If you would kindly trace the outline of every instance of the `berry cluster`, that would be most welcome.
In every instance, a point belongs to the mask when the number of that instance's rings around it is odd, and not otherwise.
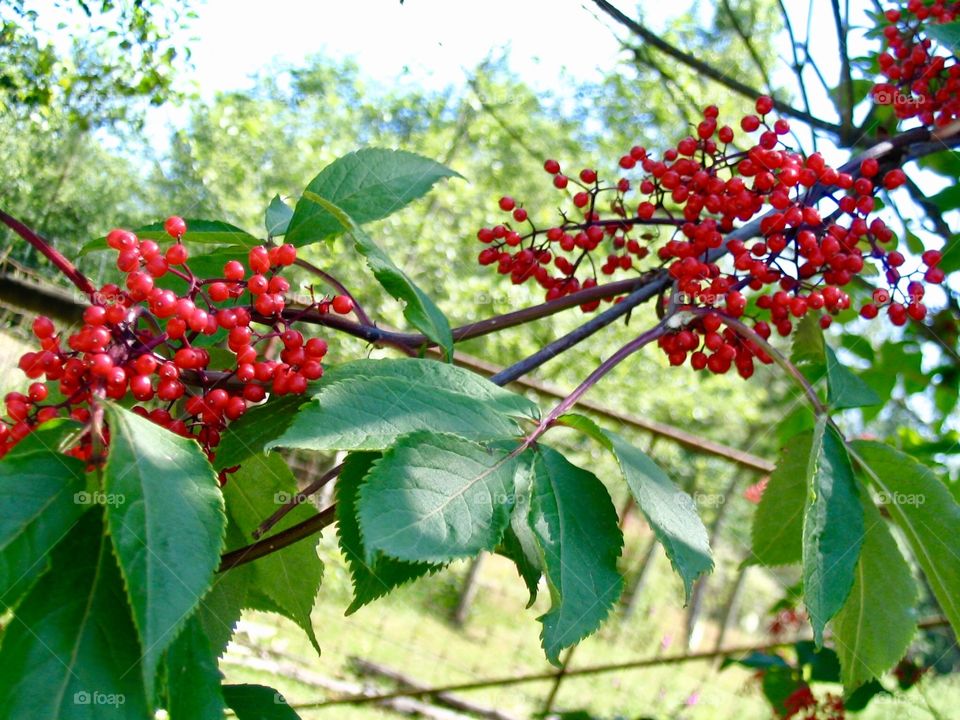
[[[665,310],[715,309],[659,340],[673,365],[689,361],[694,368],[723,374],[733,367],[744,377],[752,375],[754,362],[771,363],[771,359],[753,342],[719,327],[726,318],[752,317],[754,331],[765,340],[774,330],[782,336],[790,335],[796,321],[813,312],[823,328],[852,303],[844,288],[863,273],[868,260],[879,270],[884,283],[861,309],[863,318],[877,317],[882,305],[894,325],[925,318],[924,283],[941,283],[940,253],[931,249],[922,255],[923,266],[905,272],[906,257],[891,247],[895,235],[880,218],[871,218],[877,190],[895,190],[907,180],[900,168],[884,170],[876,159],[867,159],[850,172],[832,168],[818,152],[805,157],[782,142],[791,129],[787,120],[772,118],[773,100],[763,96],[756,101],[755,112],[740,119],[740,132],[719,123],[717,107],[707,107],[695,132],[656,159],[643,147],[634,147],[618,161],[622,170],[642,169],[634,213],[626,212],[632,182],[623,176],[614,184],[602,184],[594,170],[582,170],[577,180],[562,174],[556,160],[545,161],[557,189],[579,188],[572,197],[573,211],[561,210],[561,222],[545,229],[536,227],[527,210],[510,197],[500,198],[499,206],[512,220],[479,231],[481,265],[495,264],[517,284],[533,279],[546,289],[549,300],[598,284],[593,252],[606,242],[600,273],[665,269],[674,283]],[[760,217],[755,241],[737,238],[737,228]],[[581,305],[586,312],[598,308],[600,299]],[[609,199],[606,217],[599,210],[600,198]],[[747,289],[757,294],[752,306],[748,304]],[[739,134],[747,149],[734,147]]]
[[[960,2],[910,0],[903,9],[890,9],[883,15],[889,24],[882,29],[886,50],[877,57],[880,71],[888,81],[875,84],[872,90],[873,99],[879,104],[892,106],[899,119],[917,118],[925,125],[943,126],[960,116],[960,68],[951,50],[949,55],[933,53],[931,39],[925,36],[924,25],[950,23],[960,15]]]
[[[5,398],[7,421],[0,419],[0,457],[43,422],[65,415],[88,425],[86,433],[70,454],[95,463],[94,416],[99,398],[121,400],[130,395],[136,402],[133,411],[180,435],[197,439],[212,460],[225,424],[242,416],[250,404],[262,402],[268,394],[299,394],[322,375],[327,343],[321,338],[306,339],[291,323],[307,311],[350,313],[354,305],[347,295],[321,299],[294,313],[283,313],[290,285],[281,272],[297,260],[293,245],[250,248],[246,265],[235,259],[225,263],[221,277],[199,278],[190,270],[188,249],[183,242],[187,224],[179,217],[170,217],[164,227],[175,242],[164,250],[153,240],[139,239],[130,231],[115,229],[107,237],[107,244],[117,251],[117,267],[126,274],[124,290],[113,283],[103,286],[83,312],[83,326],[64,340],[47,317],[37,317],[32,328],[40,350],[23,354],[18,365],[32,382],[26,395],[12,391]],[[212,368],[213,347],[224,344],[230,352],[227,366]],[[181,295],[169,288],[171,284],[187,287]]]
[[[822,699],[818,699],[813,693],[809,685],[803,683],[783,701],[785,713],[782,718],[793,720],[843,720],[846,716],[845,705],[842,697],[828,692]]]

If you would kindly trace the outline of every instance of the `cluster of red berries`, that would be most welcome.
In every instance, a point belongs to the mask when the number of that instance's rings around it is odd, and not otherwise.
[[[298,313],[309,311],[351,313],[354,304],[347,295],[324,299],[294,313],[283,314],[290,285],[280,272],[297,260],[293,245],[250,247],[246,266],[236,259],[225,263],[221,278],[197,278],[187,264],[189,253],[182,240],[187,228],[182,218],[170,217],[164,227],[175,242],[164,250],[154,240],[139,239],[130,231],[115,229],[107,237],[107,244],[118,252],[117,267],[126,274],[125,290],[113,284],[103,286],[83,313],[83,325],[64,341],[48,318],[36,317],[32,327],[41,349],[23,354],[18,365],[32,382],[26,395],[12,391],[4,397],[8,421],[0,420],[0,457],[40,424],[62,415],[90,424],[98,398],[123,399],[129,395],[138,403],[155,402],[153,407],[135,404],[133,411],[180,435],[197,439],[211,459],[226,423],[242,416],[250,404],[262,402],[268,394],[299,394],[322,375],[327,344],[322,338],[306,338],[291,326]],[[95,461],[92,425],[71,454],[87,461]],[[211,348],[218,343],[231,352],[229,366],[213,368]],[[168,274],[187,285],[181,296],[161,283]],[[49,396],[54,388],[59,396],[54,402]]]
[[[640,197],[632,214],[626,210],[631,181],[622,177],[614,185],[603,185],[593,170],[582,170],[578,180],[565,177],[554,159],[544,163],[557,188],[566,189],[572,182],[580,188],[571,201],[583,218],[574,220],[561,210],[562,222],[546,229],[535,226],[527,210],[508,197],[500,198],[500,209],[511,214],[512,221],[479,230],[478,239],[487,246],[479,255],[480,264],[495,264],[517,284],[533,279],[546,289],[548,300],[597,285],[597,269],[591,253],[608,239],[610,251],[599,270],[603,275],[630,269],[639,272],[665,267],[674,283],[667,309],[714,308],[718,314],[702,316],[659,341],[674,366],[689,360],[693,367],[723,374],[733,367],[745,378],[752,374],[754,361],[772,362],[755,343],[717,329],[724,318],[753,317],[753,330],[765,340],[774,328],[782,337],[790,334],[797,320],[815,312],[822,327],[828,327],[833,316],[850,307],[850,298],[843,288],[862,273],[869,259],[880,271],[885,284],[860,311],[864,319],[877,316],[881,305],[896,325],[925,318],[924,283],[941,283],[940,253],[932,249],[923,254],[924,267],[905,272],[906,257],[892,248],[893,233],[880,218],[869,219],[878,189],[895,190],[907,181],[900,168],[883,171],[877,159],[866,159],[852,173],[834,169],[817,152],[806,157],[787,148],[781,139],[791,131],[788,121],[770,117],[774,102],[767,96],[756,101],[755,112],[740,119],[743,135],[760,134],[744,151],[732,146],[738,135],[730,126],[719,124],[717,107],[707,107],[693,137],[686,137],[656,160],[643,147],[634,147],[618,161],[624,171],[638,167],[645,173],[638,186]],[[762,215],[756,241],[749,242],[730,236],[738,227]],[[609,214],[605,219],[598,210],[598,198],[609,193]],[[749,310],[746,289],[759,294]],[[600,299],[581,306],[586,312],[598,308]],[[591,276],[581,281],[576,274],[586,268]],[[513,226],[522,223],[528,228],[523,234]]]
[[[960,116],[960,69],[952,48],[945,48],[950,54],[938,54],[933,51],[933,43],[924,33],[924,26],[953,22],[960,14],[960,2],[910,0],[903,9],[891,9],[884,13],[887,24],[882,31],[887,50],[877,57],[880,71],[888,81],[874,85],[871,96],[878,104],[892,106],[899,119],[918,118],[923,125],[943,126]]]
[[[818,699],[808,684],[804,683],[783,700],[784,711],[782,717],[786,720],[844,720],[846,716],[845,705],[842,697],[828,692],[822,699]]]

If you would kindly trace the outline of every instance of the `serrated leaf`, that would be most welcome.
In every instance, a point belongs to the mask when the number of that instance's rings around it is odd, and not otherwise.
[[[790,439],[782,450],[775,469],[771,475],[754,517],[752,528],[752,561],[762,565],[775,566],[801,562],[803,549],[803,522],[808,482],[807,473],[813,438],[813,432],[804,432]]]
[[[536,406],[469,371],[432,360],[403,359],[399,360],[365,360],[336,368],[328,374],[313,402],[300,410],[284,434],[265,446],[319,450],[382,450],[390,446],[402,435],[420,430],[452,433],[469,440],[480,441],[520,435],[519,427],[514,418],[524,406],[529,414]]]
[[[960,633],[960,506],[935,473],[904,454],[882,443],[867,441],[855,441],[851,445],[870,484],[879,493],[891,517],[904,534],[913,554],[923,570],[933,592],[956,633]]]
[[[541,640],[548,660],[558,666],[560,652],[598,629],[621,595],[624,583],[616,565],[624,543],[616,511],[605,487],[593,474],[572,464],[558,452],[541,444],[532,458],[534,477],[529,523],[538,539],[552,601],[551,610],[539,618],[542,625]]]
[[[218,667],[217,656],[212,649],[201,622],[193,615],[167,651],[166,664],[167,709],[170,720],[194,720],[198,718],[222,718],[225,710],[225,704],[221,690],[222,676]]]
[[[266,686],[251,684],[241,684],[239,685],[224,685],[222,691],[227,704],[234,712],[238,720],[299,720],[300,716],[289,706],[283,695],[276,690]]]
[[[832,348],[825,346],[827,368],[828,390],[828,401],[830,406],[835,409],[842,409],[876,405],[881,403],[880,397],[861,378],[839,362]]]
[[[140,663],[141,651],[117,564],[103,531],[102,510],[96,509],[84,515],[52,553],[51,570],[37,582],[5,629],[0,652],[0,719],[53,718],[60,720],[98,720],[111,710],[117,710],[125,718],[151,718],[142,681]]]
[[[316,552],[317,540],[299,542],[238,568],[226,572],[248,572],[250,588],[261,592],[270,602],[269,607],[257,603],[254,593],[248,594],[248,606],[269,611],[279,610],[303,629],[319,654],[320,649],[310,617],[322,579],[323,565]],[[227,510],[231,523],[247,541],[251,541],[253,530],[283,504],[297,493],[296,482],[285,461],[278,455],[257,455],[245,461],[239,470],[231,476],[224,488]],[[316,511],[309,502],[302,502],[285,516],[275,527],[273,532],[279,532],[316,515]]]
[[[824,625],[843,607],[853,583],[855,570],[863,537],[864,518],[851,466],[842,439],[834,429],[821,418],[814,432],[807,474],[808,490],[803,529],[803,579],[805,603],[817,646],[822,646]]]
[[[265,227],[268,236],[273,237],[282,236],[286,234],[294,211],[281,199],[279,195],[275,195],[271,200],[265,212]]]
[[[305,190],[303,198],[322,207],[340,222],[344,230],[349,232],[359,253],[365,257],[368,265],[380,285],[395,299],[404,303],[403,313],[408,321],[442,349],[448,360],[452,358],[453,348],[453,338],[448,319],[436,305],[390,258],[359,226],[349,215],[325,198]]]
[[[960,45],[960,22],[955,21],[947,23],[925,23],[923,27],[923,32],[929,37],[935,40],[942,45],[953,54],[956,54]]]
[[[823,365],[825,356],[825,345],[822,332],[815,314],[809,313],[798,323],[792,339],[791,362],[797,365],[801,365],[809,363],[813,365]]]
[[[195,616],[203,627],[215,656],[222,656],[233,635],[244,608],[249,587],[250,574],[246,572],[234,572],[230,570],[217,574],[212,588],[201,600]],[[228,543],[231,539],[231,534],[228,527]]]
[[[186,219],[187,231],[183,237],[185,245],[204,244],[237,245],[247,248],[260,244],[261,241],[240,228],[225,222],[199,219]],[[169,244],[174,241],[164,228],[164,223],[161,221],[143,226],[132,231],[140,239],[148,239]],[[98,251],[113,250],[107,245],[105,236],[86,243],[79,251],[79,256]]]
[[[74,458],[44,450],[18,455],[9,455],[0,462],[0,608],[8,609],[13,607],[34,581],[47,569],[49,553],[89,507],[84,498],[86,481],[84,463]]]
[[[884,520],[867,492],[861,498],[865,523],[865,535],[850,595],[833,622],[834,645],[841,662],[843,684],[851,690],[874,678],[880,677],[903,657],[917,629],[917,620],[914,607],[917,597],[917,588],[910,570]]]
[[[267,443],[281,436],[291,423],[299,408],[307,402],[302,396],[289,395],[270,399],[261,405],[250,407],[242,417],[230,423],[222,435],[214,462],[214,468],[218,470],[239,465],[248,458],[262,452]]]
[[[647,521],[684,584],[685,600],[689,601],[693,585],[699,576],[712,570],[713,564],[710,552],[707,532],[698,514],[692,498],[674,484],[663,470],[649,457],[618,434],[600,427],[584,416],[569,414],[562,417],[564,422],[586,433],[598,441],[614,454],[631,491]]]
[[[401,437],[371,468],[359,490],[358,509],[359,522],[368,561],[377,550],[397,559],[413,562],[444,563],[457,558],[473,556],[484,550],[493,550],[499,543],[508,522],[513,504],[513,480],[516,466],[508,451],[486,447],[450,434],[416,432]]]
[[[426,194],[436,182],[443,178],[460,177],[458,173],[432,160],[412,153],[378,148],[365,148],[339,158],[325,168],[308,184],[306,191],[324,198],[340,208],[357,222],[361,224],[384,218]],[[343,230],[339,220],[327,210],[308,200],[302,199],[297,204],[286,237],[287,241],[299,246],[341,234]]]
[[[336,509],[339,546],[350,570],[354,593],[354,598],[347,610],[348,615],[403,584],[438,570],[444,566],[424,563],[410,563],[377,553],[370,561],[363,543],[357,512],[357,502],[359,489],[376,459],[380,457],[378,453],[352,453],[345,461],[336,484]]]
[[[528,521],[532,499],[534,477],[532,463],[522,462],[517,464],[514,482],[514,492],[515,500],[509,523],[497,552],[513,561],[529,592],[528,608],[532,606],[536,600],[539,588],[539,582],[544,573],[543,557],[540,551],[537,538]]]
[[[220,561],[226,523],[222,496],[213,470],[197,443],[181,437],[132,412],[110,403],[106,406],[111,438],[108,457],[104,472],[104,488],[107,498],[107,521],[131,603],[135,621],[144,649],[142,668],[145,685],[151,695],[159,660],[210,586]]]

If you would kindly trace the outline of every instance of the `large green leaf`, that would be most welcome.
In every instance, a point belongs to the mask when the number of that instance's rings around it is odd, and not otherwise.
[[[161,656],[210,587],[220,559],[226,523],[223,502],[214,471],[196,442],[179,436],[134,413],[113,404],[106,405],[111,437],[104,478],[107,506],[108,525],[134,613],[134,618],[144,649],[142,668],[147,689],[151,692],[157,667]]]
[[[232,637],[245,605],[249,586],[250,576],[249,572],[239,572],[225,571],[215,577],[213,586],[207,594],[202,598],[195,617],[202,625],[215,656],[221,657]],[[233,536],[228,526],[227,543],[240,545],[244,542],[242,538],[236,543],[232,543]]]
[[[238,685],[224,685],[223,690],[224,699],[239,720],[299,720],[300,716],[288,705],[284,696],[274,689],[265,686],[252,684],[242,684]]]
[[[323,575],[323,565],[316,552],[316,540],[298,542],[246,565],[226,572],[231,573],[241,572],[249,574],[249,587],[270,603],[260,602],[256,594],[248,593],[247,604],[253,608],[280,612],[295,622],[303,629],[319,653],[319,645],[310,617]],[[231,523],[247,542],[251,540],[253,530],[283,504],[297,493],[296,482],[285,461],[278,455],[257,455],[246,460],[223,488]],[[274,527],[275,533],[313,517],[317,512],[309,502],[301,502]]]
[[[663,547],[675,570],[683,580],[686,600],[689,601],[695,579],[713,568],[707,533],[699,516],[692,498],[674,484],[663,470],[649,457],[618,434],[600,427],[583,415],[563,415],[563,421],[596,439],[614,454],[630,489],[656,537]]]
[[[37,582],[6,627],[0,653],[0,719],[48,718],[60,720],[96,720],[112,716],[135,719],[153,717],[148,710],[140,666],[141,650],[118,567],[103,530],[102,511],[97,509],[84,515],[51,554],[51,570]]]
[[[543,625],[541,636],[542,644],[549,661],[558,665],[560,652],[596,630],[608,615],[622,593],[623,579],[616,567],[623,542],[616,511],[605,487],[593,474],[572,464],[558,452],[540,444],[533,458],[534,480],[529,522],[537,538],[544,561],[552,601],[551,610],[539,618]]]
[[[960,47],[960,21],[939,24],[932,22],[923,24],[923,32],[928,36],[936,40],[947,49],[950,53],[955,55]]]
[[[887,672],[903,657],[916,631],[917,623],[914,607],[917,597],[917,589],[910,570],[884,520],[867,492],[861,496],[865,523],[865,535],[853,586],[845,604],[833,621],[834,645],[841,662],[843,682],[849,690]]]
[[[908,456],[882,443],[867,441],[854,441],[852,447],[869,482],[879,494],[892,519],[903,532],[939,603],[956,633],[960,633],[960,506],[936,474]]]
[[[770,477],[754,517],[752,529],[752,562],[768,566],[774,566],[801,562],[803,543],[803,521],[808,485],[807,472],[813,438],[813,432],[804,432],[792,438],[782,450],[776,467]]]
[[[396,559],[379,552],[370,559],[363,543],[357,512],[357,502],[359,490],[379,453],[351,453],[345,462],[337,480],[336,489],[336,509],[339,546],[350,570],[354,591],[354,598],[347,610],[348,615],[404,583],[438,570],[443,566],[424,563],[411,563]]]
[[[373,466],[359,490],[358,515],[368,560],[373,559],[377,550],[397,559],[413,562],[443,563],[459,557],[467,557],[496,548],[508,523],[513,502],[513,484],[515,461],[506,450],[487,448],[454,435],[425,432],[416,432],[401,437]]]
[[[282,236],[286,234],[291,220],[293,216],[293,210],[281,199],[279,195],[275,195],[271,200],[265,212],[265,226],[267,235],[273,237]]]
[[[84,464],[75,458],[44,450],[22,455],[7,456],[0,464],[0,608],[11,608],[33,582],[46,570],[50,551],[71,529],[79,517],[89,506],[85,485]]]
[[[877,405],[881,403],[881,399],[873,389],[863,380],[844,365],[839,362],[832,348],[825,346],[826,355],[828,386],[828,402],[833,409],[841,409]]]
[[[404,303],[403,313],[409,322],[431,340],[443,349],[447,359],[451,359],[453,352],[453,338],[448,319],[436,305],[390,258],[359,226],[354,220],[341,209],[326,199],[309,191],[305,191],[304,198],[322,207],[333,215],[351,235],[358,252],[364,256],[377,281],[393,298]]]
[[[860,552],[864,529],[864,518],[852,469],[841,436],[822,419],[814,432],[807,473],[808,494],[803,527],[803,579],[805,603],[817,646],[822,645],[824,626],[844,605],[854,581],[854,572]]]
[[[237,420],[230,423],[221,438],[214,462],[215,469],[219,470],[239,465],[246,459],[263,451],[266,444],[282,435],[292,421],[298,410],[306,402],[303,397],[296,395],[289,395],[270,399],[263,404],[249,408],[246,413]]]
[[[528,521],[532,500],[534,473],[533,462],[519,462],[514,480],[514,505],[509,524],[505,531],[501,544],[497,552],[513,561],[529,592],[529,601],[527,607],[531,607],[537,599],[539,583],[544,571],[544,561],[535,532]]]
[[[249,248],[262,242],[242,229],[225,222],[196,219],[186,219],[187,231],[182,240],[189,246],[196,244],[238,245]],[[169,244],[174,241],[164,229],[163,221],[149,224],[133,230],[134,234],[140,239],[149,239]],[[111,250],[104,236],[86,243],[79,252],[81,256],[91,252]]]
[[[167,709],[171,720],[195,720],[199,718],[222,718],[225,708],[221,687],[222,676],[218,668],[217,657],[205,632],[203,625],[194,614],[168,650],[166,660]]]
[[[342,157],[327,166],[308,184],[306,191],[321,197],[336,205],[360,224],[384,218],[426,194],[436,182],[443,178],[460,177],[456,172],[432,160],[412,153],[378,148],[365,148]],[[299,246],[341,234],[344,230],[338,218],[327,209],[303,197],[297,204],[286,235],[287,241]]]
[[[536,410],[536,406],[519,396],[499,388],[481,377],[469,371],[432,360],[401,359],[397,360],[363,360],[333,369],[327,376],[313,402],[301,409],[283,435],[267,444],[267,448],[282,447],[327,451],[334,450],[382,450],[390,446],[402,435],[420,430],[451,433],[477,442],[519,435],[520,431],[514,416],[530,417]]]

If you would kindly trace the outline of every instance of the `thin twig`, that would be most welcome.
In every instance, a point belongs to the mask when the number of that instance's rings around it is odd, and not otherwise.
[[[268,518],[261,523],[251,534],[255,539],[259,539],[272,528],[284,517],[308,498],[321,489],[332,480],[339,475],[343,467],[343,462],[332,468],[326,473],[311,483],[305,488],[299,491]]]
[[[353,310],[361,323],[367,325],[373,325],[371,320],[362,307],[348,289],[337,279],[319,267],[308,261],[298,257],[295,262],[296,265],[305,269],[319,277],[328,285],[336,290],[339,294],[350,298],[353,304]]]

